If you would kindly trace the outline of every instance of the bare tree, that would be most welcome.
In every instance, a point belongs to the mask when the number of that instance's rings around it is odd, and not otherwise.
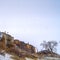
[[[49,51],[54,52],[56,49],[56,47],[58,43],[55,41],[47,41],[49,42],[43,41],[43,43],[41,43],[41,47],[42,45],[44,49]]]

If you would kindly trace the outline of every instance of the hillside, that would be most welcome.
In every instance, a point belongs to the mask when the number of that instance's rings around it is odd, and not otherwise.
[[[36,52],[35,47],[32,45],[28,43],[26,43],[20,40],[17,39],[13,39],[15,38],[10,35],[4,32],[0,32],[0,60],[40,60],[44,58],[44,59],[48,57],[50,58],[51,57],[55,57],[53,59],[55,58],[59,58],[60,60],[60,55],[59,55],[56,53],[44,50],[39,52]]]
[[[0,54],[4,55],[4,53],[6,57],[6,53],[7,54],[15,56],[18,56],[19,58],[26,57],[37,58],[37,53],[36,55],[35,47],[27,43],[24,43],[24,42],[17,39],[13,39],[15,38],[10,35],[6,33],[2,32],[0,32]]]

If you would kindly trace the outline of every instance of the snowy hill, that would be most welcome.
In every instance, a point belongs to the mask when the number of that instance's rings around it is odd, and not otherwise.
[[[3,32],[1,32],[0,35],[0,60],[49,60],[47,59],[51,60],[55,59],[53,60],[58,60],[59,59],[60,60],[60,55],[53,53],[51,55],[51,52],[45,51],[41,51],[37,53],[35,49],[35,47],[28,43],[26,43],[17,39],[13,39],[15,38],[10,35]]]

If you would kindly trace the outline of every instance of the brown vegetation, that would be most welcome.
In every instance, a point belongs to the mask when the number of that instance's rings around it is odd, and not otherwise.
[[[15,39],[10,35],[2,32],[3,36],[0,41],[0,48],[5,50],[6,52],[15,54],[19,56],[23,56],[31,54],[30,55],[37,53],[35,51],[35,47],[29,44],[23,42],[17,39]]]

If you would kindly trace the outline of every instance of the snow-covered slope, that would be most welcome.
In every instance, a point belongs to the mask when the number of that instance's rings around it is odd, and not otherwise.
[[[14,60],[10,57],[12,56],[6,53],[5,56],[0,54],[0,60]]]
[[[5,56],[1,55],[0,56],[0,60],[5,60]]]
[[[12,60],[11,56],[13,55],[11,55],[6,53],[5,55],[5,59],[3,60]]]
[[[23,58],[20,57],[20,58],[17,56],[11,55],[6,53],[5,56],[0,54],[0,60],[40,60],[37,58],[38,59],[33,58],[35,59],[27,57]],[[12,59],[12,57],[13,57],[13,58]]]

